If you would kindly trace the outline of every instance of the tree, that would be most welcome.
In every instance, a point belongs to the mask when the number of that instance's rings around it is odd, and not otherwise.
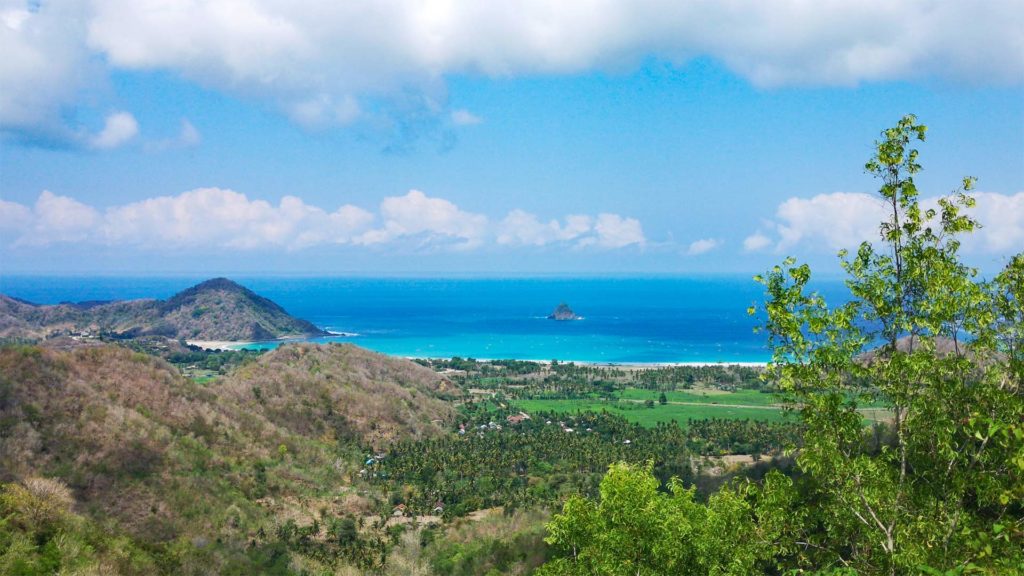
[[[851,299],[835,307],[811,289],[811,268],[789,259],[757,279],[765,286],[764,325],[774,356],[765,377],[778,385],[800,417],[803,430],[796,483],[774,472],[760,485],[743,482],[729,484],[703,505],[693,502],[678,482],[669,483],[669,495],[658,491],[658,482],[642,470],[614,465],[602,483],[600,502],[572,498],[549,525],[549,542],[564,553],[544,574],[749,574],[770,569],[823,574],[1024,574],[1024,252],[1011,258],[1003,272],[990,281],[979,280],[977,271],[959,260],[960,237],[979,226],[963,212],[975,202],[967,193],[975,180],[964,178],[963,187],[931,208],[920,203],[914,177],[921,169],[912,141],[924,141],[926,128],[908,115],[884,133],[865,169],[883,181],[879,195],[891,210],[880,226],[880,243],[863,242],[854,254],[840,253]],[[892,413],[889,424],[867,427],[859,407],[867,402],[883,404]]]
[[[924,140],[926,128],[909,115],[885,132],[865,170],[882,180],[880,194],[891,214],[880,226],[881,244],[863,243],[854,254],[840,253],[852,301],[830,308],[821,296],[808,290],[810,269],[789,259],[759,279],[766,287],[766,327],[774,353],[769,374],[790,397],[806,428],[798,462],[817,504],[818,524],[804,536],[811,565],[843,565],[863,574],[911,573],[927,568],[1000,571],[1024,569],[1024,516],[1021,505],[1024,464],[1024,401],[1021,384],[1020,355],[1022,255],[1016,256],[994,282],[978,282],[977,271],[960,262],[958,235],[972,231],[979,225],[962,212],[975,202],[967,193],[975,180],[965,177],[962,188],[930,209],[921,205],[913,177],[921,168],[911,142]],[[891,407],[893,440],[876,451],[869,449],[859,405],[869,399]]]
[[[663,392],[661,392],[658,398],[658,402],[662,405],[666,405],[668,401],[667,398],[666,394]]]
[[[547,542],[563,553],[563,557],[544,566],[538,573],[544,576],[647,576],[688,574],[693,575],[740,576],[761,573],[773,565],[772,559],[781,547],[787,524],[784,512],[761,518],[751,505],[757,493],[768,493],[781,504],[773,510],[784,511],[789,508],[783,501],[792,496],[792,482],[777,472],[767,476],[763,490],[750,484],[734,489],[725,489],[711,496],[706,505],[694,500],[695,488],[685,488],[676,478],[668,483],[668,492],[659,490],[660,482],[654,477],[652,462],[644,466],[619,463],[611,466],[600,487],[600,501],[593,502],[576,495],[567,501],[562,512],[549,523]]]

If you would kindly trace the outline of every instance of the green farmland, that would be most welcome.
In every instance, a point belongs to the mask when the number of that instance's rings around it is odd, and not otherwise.
[[[612,401],[605,401],[598,399],[544,399],[540,400],[518,400],[514,402],[515,406],[529,413],[541,411],[562,412],[600,412],[604,410],[644,426],[652,427],[658,423],[675,421],[684,426],[688,420],[719,418],[740,420],[744,419],[777,422],[796,421],[795,417],[789,416],[781,409],[767,406],[758,408],[730,406],[725,404],[656,404],[649,408],[640,402],[626,400]]]
[[[675,421],[684,427],[688,420],[712,419],[712,418],[774,422],[798,421],[796,415],[787,412],[779,404],[779,399],[771,394],[748,390],[729,392],[713,390],[670,391],[665,393],[668,404],[658,404],[659,391],[630,388],[620,391],[618,400],[607,400],[596,397],[577,399],[521,399],[512,401],[514,406],[529,413],[536,412],[561,412],[566,413],[607,411],[644,426],[652,427],[659,423]],[[884,408],[870,407],[861,410],[866,422],[887,419],[888,412]],[[645,405],[646,400],[654,400],[653,408]]]

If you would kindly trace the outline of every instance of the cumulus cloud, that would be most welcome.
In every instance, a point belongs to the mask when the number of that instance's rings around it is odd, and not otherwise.
[[[487,216],[463,211],[450,201],[439,198],[432,198],[417,190],[411,190],[405,196],[384,198],[379,209],[385,224],[380,228],[368,231],[359,238],[358,242],[364,244],[375,244],[389,242],[399,238],[412,236],[420,237],[422,246],[444,244],[459,248],[472,248],[481,245],[487,232]]]
[[[704,254],[713,250],[720,246],[720,241],[712,238],[706,238],[704,239],[699,239],[690,243],[687,249],[687,254],[693,256]]]
[[[542,246],[550,243],[571,241],[591,232],[593,219],[586,215],[571,215],[566,217],[564,225],[557,220],[542,222],[533,214],[518,209],[510,212],[498,226],[497,243],[504,245],[523,245]]]
[[[360,101],[416,91],[443,99],[445,79],[454,75],[512,76],[629,69],[652,57],[677,64],[698,56],[712,57],[758,86],[805,85],[853,85],[864,82],[932,78],[988,83],[1019,83],[1024,76],[1024,15],[1017,0],[981,2],[899,2],[868,0],[853,3],[782,0],[754,3],[669,0],[485,3],[464,1],[324,2],[317,0],[216,0],[168,3],[163,0],[66,0],[54,2],[4,0],[0,14],[0,48],[6,56],[0,64],[0,118],[5,129],[15,130],[59,124],[61,109],[79,104],[83,91],[97,85],[113,70],[165,70],[208,87],[273,103],[300,124],[315,126],[349,123],[366,113]]]
[[[889,210],[876,195],[838,192],[818,195],[811,198],[790,198],[778,206],[774,224],[775,240],[760,231],[748,237],[743,243],[747,251],[761,250],[774,244],[776,252],[788,250],[798,245],[820,246],[833,250],[853,248],[865,241],[874,241],[879,238],[880,223],[889,216]],[[967,213],[983,225],[977,232],[963,238],[964,251],[1000,254],[1006,254],[1019,251],[1024,244],[1024,192],[1008,195],[989,192],[971,193],[977,205]],[[921,198],[923,208],[938,208],[938,197]]]
[[[133,139],[138,133],[139,129],[137,121],[132,114],[125,112],[117,112],[106,117],[103,129],[89,140],[90,146],[97,149],[110,149],[118,147]]]
[[[49,191],[43,191],[32,207],[6,201],[0,201],[0,227],[15,245],[38,246],[66,242],[79,242],[88,240],[93,236],[101,221],[101,215],[96,209],[65,196],[58,196]]]
[[[969,213],[982,224],[981,230],[975,233],[973,238],[968,239],[965,248],[972,250],[1003,254],[1024,251],[1024,191],[1013,195],[1005,195],[993,193],[980,192],[972,194],[976,201],[976,207]]]
[[[44,246],[69,242],[79,242],[150,249],[203,248],[207,247],[244,250],[262,248],[293,250],[326,245],[402,245],[416,249],[468,250],[488,245],[511,247],[549,245],[614,249],[645,242],[639,221],[613,214],[567,216],[561,221],[541,222],[535,215],[516,209],[494,225],[486,215],[465,211],[449,200],[429,196],[417,190],[382,200],[377,213],[347,203],[331,211],[309,204],[294,196],[284,196],[277,204],[249,197],[232,189],[200,188],[177,195],[151,198],[100,210],[71,198],[44,191],[32,207],[0,199],[0,242],[12,246]]]
[[[246,195],[230,190],[204,187],[178,195],[153,198],[108,209],[105,215],[103,227],[98,231],[97,240],[110,244],[140,245],[145,247],[178,246],[188,247],[211,246],[226,248],[248,249],[264,247],[279,247],[295,249],[321,244],[342,244],[350,242],[373,222],[374,216],[361,208],[345,205],[330,213],[320,208],[308,205],[295,196],[284,196],[276,206],[262,200],[250,200]]]
[[[62,111],[73,107],[103,82],[105,73],[84,44],[85,31],[84,22],[92,12],[88,6],[79,2],[40,3],[11,0],[3,0],[0,4],[0,53],[5,54],[0,63],[0,129],[26,141],[51,145],[80,141],[79,129],[66,126],[62,119]]]
[[[743,244],[744,251],[749,252],[755,252],[763,250],[767,248],[773,244],[772,239],[765,235],[760,231],[758,231],[744,239]]]
[[[809,199],[791,198],[785,201],[777,208],[776,215],[780,222],[777,229],[781,238],[777,246],[780,251],[788,249],[803,240],[823,241],[827,247],[834,250],[856,246],[863,241],[877,237],[880,222],[885,219],[886,211],[884,204],[877,196],[861,193],[838,193],[820,194]]]
[[[22,239],[33,225],[34,216],[31,208],[21,204],[0,199],[0,245],[14,245],[23,244]]]
[[[579,246],[585,246],[594,245],[605,248],[620,248],[632,245],[644,245],[646,241],[640,222],[633,218],[625,218],[616,214],[603,213],[598,215],[594,228],[595,235],[584,239],[579,242]]]

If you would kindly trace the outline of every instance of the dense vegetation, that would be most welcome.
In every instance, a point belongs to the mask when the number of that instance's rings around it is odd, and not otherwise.
[[[784,572],[834,574],[1024,574],[1024,349],[1024,253],[1016,255],[992,282],[977,281],[976,272],[959,261],[957,236],[978,226],[962,210],[973,202],[966,192],[974,182],[966,178],[963,190],[930,209],[919,204],[913,178],[920,169],[911,141],[924,139],[925,128],[909,115],[885,133],[866,169],[882,180],[881,196],[892,214],[881,226],[881,245],[862,244],[854,255],[840,254],[854,300],[833,309],[817,294],[807,292],[811,269],[788,260],[759,278],[766,288],[765,328],[775,353],[769,376],[793,400],[805,430],[794,479],[772,471],[761,483],[735,482],[700,504],[681,482],[670,482],[666,494],[649,466],[616,464],[602,482],[599,499],[572,498],[549,525],[549,541],[562,556],[543,567],[542,574],[740,574]],[[875,400],[890,406],[894,417],[887,433],[865,430],[858,405]]]
[[[507,417],[517,418],[513,411],[485,410],[471,407],[463,413],[461,433],[422,441],[397,443],[384,459],[370,463],[364,472],[391,491],[396,502],[404,503],[414,513],[428,514],[440,504],[446,517],[463,515],[474,510],[496,506],[515,507],[547,506],[560,503],[571,494],[595,495],[601,478],[612,462],[653,463],[653,472],[664,481],[676,476],[689,486],[699,481],[706,463],[699,457],[729,454],[780,454],[782,446],[794,447],[799,437],[797,426],[738,420],[697,420],[684,429],[673,423],[646,428],[609,413],[533,413],[531,418],[510,423]]]
[[[548,363],[517,360],[492,360],[484,361],[455,357],[450,359],[417,359],[416,362],[450,374],[452,378],[462,383],[485,389],[501,389],[506,393],[514,393],[516,385],[529,384],[527,394],[557,397],[573,397],[599,391],[609,392],[629,387],[668,391],[704,385],[723,390],[752,389],[764,389],[762,368],[737,365],[692,365],[639,367],[628,366],[580,364],[554,360]]]

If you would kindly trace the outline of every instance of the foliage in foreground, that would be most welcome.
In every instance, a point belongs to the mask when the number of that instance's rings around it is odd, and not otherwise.
[[[669,485],[670,495],[661,494],[650,471],[615,465],[602,483],[600,502],[571,499],[549,525],[549,541],[566,555],[545,567],[545,574],[745,574],[774,571],[858,574],[1024,574],[1024,398],[1021,342],[1024,329],[1024,254],[1015,255],[993,282],[978,282],[975,271],[959,261],[957,236],[978,227],[963,211],[974,203],[967,192],[974,181],[966,178],[963,190],[929,208],[919,203],[913,177],[920,169],[911,141],[924,139],[925,129],[910,115],[886,132],[866,170],[882,179],[881,196],[892,216],[881,224],[882,247],[864,242],[854,256],[841,255],[853,300],[833,309],[817,293],[807,293],[811,269],[788,260],[759,279],[766,287],[765,324],[774,353],[769,375],[792,399],[805,428],[797,462],[802,475],[791,489],[783,478],[771,474],[760,488],[740,483],[726,488],[700,506],[676,483]],[[856,408],[865,402],[882,402],[894,411],[891,442],[871,442]]]
[[[707,574],[738,576],[763,572],[771,567],[773,559],[793,544],[787,533],[791,526],[787,510],[794,495],[790,479],[777,472],[768,473],[762,487],[744,483],[739,489],[727,488],[712,495],[706,504],[695,501],[695,488],[686,489],[677,479],[670,482],[667,493],[660,490],[660,483],[653,475],[651,465],[641,466],[619,463],[612,466],[600,485],[600,501],[595,502],[579,497],[572,497],[548,526],[548,542],[565,555],[547,564],[538,574],[549,576],[640,574],[646,575]],[[768,494],[779,506],[754,508],[754,503],[760,494]]]

